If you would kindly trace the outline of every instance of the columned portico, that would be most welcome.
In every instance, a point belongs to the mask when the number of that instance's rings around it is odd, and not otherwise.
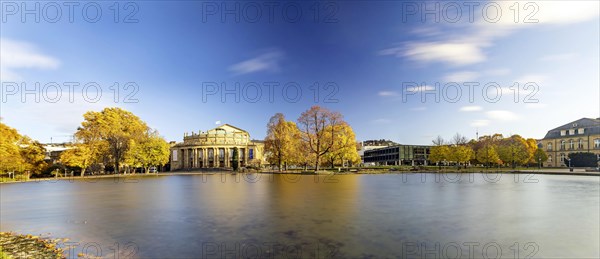
[[[248,166],[251,162],[255,165],[267,164],[262,155],[264,144],[260,141],[251,141],[248,132],[230,125],[224,124],[214,129],[204,132],[199,132],[185,133],[183,142],[175,144],[171,149],[171,166],[172,170],[189,170],[201,168],[231,168],[233,165],[233,149],[238,148],[238,159],[240,167]]]

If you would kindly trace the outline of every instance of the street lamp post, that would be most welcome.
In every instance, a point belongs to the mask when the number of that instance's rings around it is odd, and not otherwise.
[[[569,169],[572,173],[573,169],[571,166],[571,160],[572,159],[568,158],[567,159],[569,163]]]
[[[538,158],[538,163],[539,161],[538,165],[538,168],[541,169],[541,158],[542,157]]]

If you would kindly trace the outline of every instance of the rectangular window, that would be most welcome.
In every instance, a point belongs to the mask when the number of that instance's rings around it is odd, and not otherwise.
[[[174,161],[178,161],[177,150],[173,150],[172,153],[172,160]]]
[[[574,135],[575,133],[575,129],[570,129],[569,131],[569,135]]]
[[[578,130],[578,134],[584,134],[584,128],[579,128]]]
[[[250,160],[253,159],[253,150],[251,147],[249,150],[249,158]]]
[[[598,149],[599,147],[600,149],[600,139],[595,139],[594,142],[594,148]]]
[[[560,134],[561,136],[565,136],[566,134],[566,130],[561,130]]]

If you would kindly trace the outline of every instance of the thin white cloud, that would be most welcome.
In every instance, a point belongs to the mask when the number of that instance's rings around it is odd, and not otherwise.
[[[502,10],[511,10],[518,2],[521,12],[517,23],[514,15],[503,15],[496,24],[500,26],[518,27],[529,26],[534,26],[537,24],[571,24],[586,21],[595,18],[600,14],[599,10],[600,6],[598,1],[500,1],[496,3],[499,4]]]
[[[490,123],[490,121],[488,120],[475,120],[470,123],[471,128],[472,127],[484,127],[489,125]]]
[[[416,92],[431,91],[435,91],[436,89],[435,87],[427,85],[424,86],[408,87],[407,86],[406,91],[411,92]]]
[[[467,30],[462,30],[456,38],[457,33],[442,35],[431,35],[430,29],[422,30],[420,36],[427,38],[419,42],[409,42],[397,47],[380,51],[380,55],[394,55],[398,57],[405,57],[422,62],[439,62],[455,66],[460,66],[480,63],[488,60],[484,49],[494,45],[494,41],[509,34],[518,29],[544,25],[569,24],[586,21],[597,18],[599,14],[599,1],[498,1],[493,4],[500,5],[499,9],[503,11],[513,10],[518,2],[518,7],[521,11],[517,22],[515,22],[515,15],[501,15],[498,21],[492,22],[495,8],[488,9],[489,14],[485,16],[479,16],[475,23],[466,25]],[[475,13],[482,13],[481,5]]]
[[[465,42],[446,42],[438,41],[436,42],[429,42],[409,43],[407,46],[408,48],[402,55],[417,61],[430,62],[441,62],[456,65],[467,65],[481,62],[486,60],[486,58],[478,44]]]
[[[447,82],[472,82],[476,80],[479,76],[479,72],[469,71],[460,71],[455,73],[447,74],[443,79]]]
[[[12,40],[13,39],[0,38],[0,81],[14,81],[23,80],[22,76],[18,72],[18,70],[25,69],[55,69],[59,67],[60,61],[53,57],[41,53],[39,49],[33,44],[28,42]]]
[[[503,110],[493,110],[495,111],[490,111],[486,112],[486,114],[490,119],[502,121],[513,121],[518,119],[520,117],[514,113],[509,111]]]
[[[240,62],[229,67],[229,70],[233,72],[234,74],[239,75],[266,71],[267,72],[276,72],[280,71],[280,62],[283,57],[283,52],[277,50],[273,50],[262,54],[256,57]]]
[[[399,94],[398,92],[392,91],[381,91],[377,93],[379,94],[377,95],[382,96],[386,96],[384,97],[393,96],[398,96]]]
[[[460,108],[460,111],[466,112],[481,111],[483,108],[480,106],[465,106]]]

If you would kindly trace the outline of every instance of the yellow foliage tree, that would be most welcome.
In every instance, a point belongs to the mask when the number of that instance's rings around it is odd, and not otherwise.
[[[23,166],[25,162],[21,156],[19,143],[23,137],[14,129],[0,122],[0,171],[12,172],[17,171],[21,171]]]
[[[443,161],[448,161],[450,157],[450,148],[446,145],[438,145],[440,146],[435,146],[431,147],[430,151],[429,160],[432,161],[436,162],[438,164],[442,162]]]
[[[528,149],[527,144],[525,139],[518,135],[514,135],[509,138],[503,139],[497,149],[498,154],[501,160],[505,163],[510,163],[514,169],[517,164],[523,164],[528,162],[530,158],[530,154]]]
[[[300,132],[294,122],[286,121],[284,115],[280,113],[278,113],[272,116],[267,125],[267,135],[265,138],[265,150],[268,154],[267,159],[269,163],[277,165],[280,172],[282,169],[282,165],[285,165],[287,170],[287,163],[300,163],[299,155],[300,143]]]
[[[529,158],[528,163],[536,163],[538,162],[535,156],[535,154],[538,148],[536,140],[532,138],[528,138],[527,140],[526,138],[526,144],[529,155]]]
[[[479,149],[476,153],[477,160],[487,166],[496,164],[500,163],[500,159],[497,152],[496,151],[495,145],[489,144],[488,144]]]
[[[461,164],[465,164],[474,157],[474,153],[471,147],[467,145],[454,145],[449,148],[449,157],[451,161],[455,161],[456,162],[460,165]]]
[[[334,131],[329,129],[325,130],[326,138],[331,138],[330,134],[334,134],[333,137],[333,144],[330,149],[328,153],[323,156],[329,163],[332,168],[335,166],[337,160],[337,164],[343,166],[345,161],[347,161],[351,164],[356,164],[360,162],[360,157],[357,150],[357,144],[354,132],[350,125],[345,122],[342,122],[338,124],[329,127],[335,127]]]
[[[312,106],[310,109],[302,113],[298,120],[299,126],[301,130],[302,134],[301,133],[303,143],[308,150],[310,154],[314,159],[314,169],[318,172],[322,157],[328,153],[329,153],[334,144],[335,130],[339,127],[335,127],[343,122],[341,114],[337,112],[333,112],[319,106]]]
[[[84,120],[75,135],[77,139],[88,145],[98,160],[102,157],[108,158],[108,162],[114,164],[116,173],[120,173],[120,167],[130,149],[131,144],[142,139],[148,130],[148,126],[141,119],[130,112],[119,108],[106,108],[99,112],[89,111],[84,114]]]
[[[63,151],[60,156],[60,162],[63,164],[68,166],[81,168],[80,176],[84,176],[87,168],[92,164],[93,160],[93,153],[89,146],[80,143],[75,145],[70,149]]]
[[[169,158],[169,144],[160,136],[156,130],[148,131],[141,139],[131,140],[130,148],[126,157],[126,162],[131,165],[144,168],[144,172],[148,173],[149,167],[154,166],[161,166],[167,163]]]
[[[46,155],[46,151],[44,147],[39,142],[31,140],[27,137],[24,137],[23,146],[20,150],[21,155],[24,161],[23,170],[29,173],[27,176],[28,178],[30,174],[38,174],[42,172],[48,165],[45,160]]]

